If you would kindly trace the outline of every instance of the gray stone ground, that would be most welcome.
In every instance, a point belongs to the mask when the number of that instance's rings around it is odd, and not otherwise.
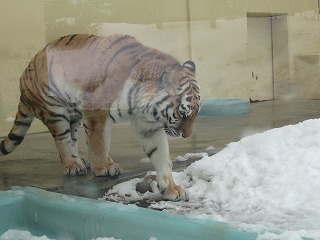
[[[20,146],[10,155],[0,157],[0,190],[4,190],[9,189],[15,186],[33,186],[44,189],[68,194],[93,198],[101,197],[108,188],[120,182],[136,177],[143,177],[148,170],[153,170],[152,164],[139,161],[146,157],[143,152],[131,127],[130,124],[120,124],[114,126],[112,135],[111,157],[123,167],[124,173],[115,178],[105,177],[96,178],[89,172],[86,176],[70,177],[62,175],[62,167],[51,135],[48,133],[31,134],[27,136]],[[237,141],[243,136],[257,132],[290,124],[295,124],[304,120],[314,118],[320,118],[320,100],[304,100],[296,101],[270,101],[251,104],[249,113],[240,115],[230,116],[198,117],[195,124],[194,133],[189,139],[179,139],[170,141],[170,149],[172,160],[187,153],[193,153],[206,152],[205,149],[210,146],[214,146],[217,151],[223,149],[225,145],[231,142]],[[196,159],[190,159],[184,162],[174,161],[174,171],[181,171]],[[80,132],[80,152],[85,156],[86,149],[83,129]],[[212,155],[215,152],[207,152]]]

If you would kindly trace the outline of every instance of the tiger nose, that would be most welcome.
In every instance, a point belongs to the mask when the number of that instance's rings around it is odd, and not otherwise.
[[[191,137],[192,131],[193,130],[186,130],[182,132],[182,137],[184,138],[188,138],[190,135]]]

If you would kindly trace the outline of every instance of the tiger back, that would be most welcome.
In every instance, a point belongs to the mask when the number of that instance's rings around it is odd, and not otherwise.
[[[50,43],[40,50],[30,62],[20,78],[20,88],[21,96],[15,121],[10,133],[0,144],[0,155],[4,155],[13,151],[22,141],[34,117],[38,118],[47,126],[55,141],[64,170],[65,175],[81,175],[86,173],[89,166],[95,176],[117,175],[123,170],[109,156],[112,124],[119,122],[125,119],[131,122],[139,138],[143,149],[152,162],[157,173],[157,182],[166,199],[185,198],[185,192],[182,188],[174,183],[172,176],[172,165],[170,157],[167,136],[176,137],[187,137],[191,135],[193,124],[200,107],[200,98],[199,87],[195,78],[195,65],[192,61],[188,61],[181,65],[178,61],[169,55],[155,49],[144,46],[133,37],[128,35],[116,35],[105,37],[90,35],[76,34],[62,37]],[[78,136],[77,130],[82,120],[86,132],[88,148],[88,155],[86,161],[79,157],[77,146]]]

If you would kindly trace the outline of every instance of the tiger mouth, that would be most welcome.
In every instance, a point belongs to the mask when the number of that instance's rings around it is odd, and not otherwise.
[[[166,134],[171,137],[177,138],[175,137],[181,137],[181,132],[178,130],[172,127],[165,127],[164,129]]]

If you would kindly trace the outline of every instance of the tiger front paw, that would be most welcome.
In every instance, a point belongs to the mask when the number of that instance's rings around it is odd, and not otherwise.
[[[168,175],[170,176],[165,176],[161,177],[157,176],[156,179],[157,182],[160,189],[163,193],[163,198],[169,200],[175,201],[180,200],[185,200],[186,198],[186,191],[180,186],[176,184],[175,183],[172,177],[173,176]]]
[[[64,175],[75,176],[81,175],[85,175],[87,173],[87,169],[83,162],[79,159],[80,160],[74,160],[66,161],[66,163],[64,165],[64,169],[63,171]]]
[[[109,176],[114,176],[119,174],[122,173],[123,170],[122,169],[117,163],[111,162],[104,162],[106,163],[101,163],[94,165],[96,166],[91,166],[91,170],[94,175],[98,177],[106,176],[111,175]]]
[[[186,198],[186,191],[180,186],[175,184],[173,185],[169,185],[165,190],[163,194],[163,197],[168,200],[174,201],[181,200],[185,200]]]
[[[91,167],[91,165],[89,161],[83,158],[81,158],[81,160],[87,169],[90,169]]]

